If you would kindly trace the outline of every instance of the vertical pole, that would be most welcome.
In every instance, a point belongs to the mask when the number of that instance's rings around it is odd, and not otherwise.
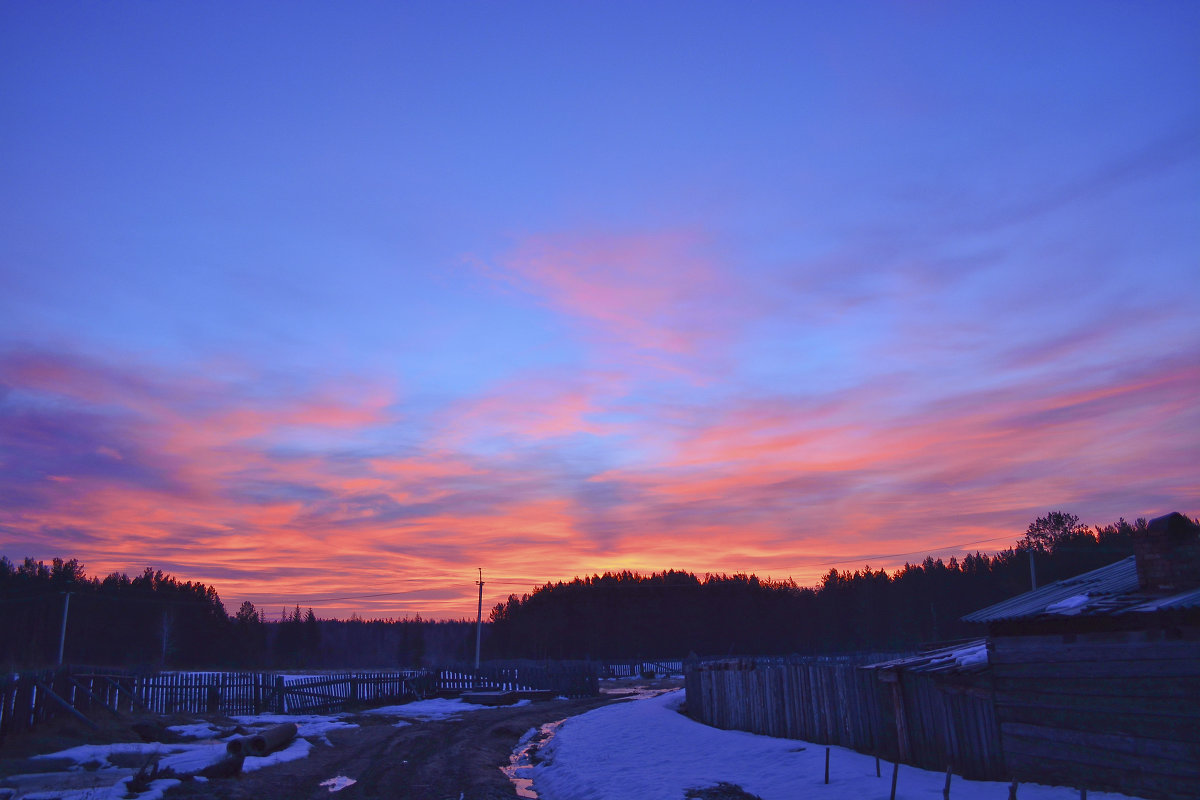
[[[1029,550],[1029,563],[1031,579],[1031,586],[1032,590],[1036,590],[1037,588],[1036,567],[1035,569],[1034,551],[1031,546]]]
[[[479,567],[479,580],[476,582],[479,588],[477,618],[476,644],[475,653],[475,668],[477,674],[480,667],[481,620],[482,618],[482,595],[484,583],[482,579],[482,571]]]
[[[898,775],[898,761],[893,763],[893,772],[891,781],[890,800],[895,800]]]
[[[62,666],[64,655],[65,637],[68,617],[69,603],[71,593],[67,591],[64,595],[64,601],[61,625],[60,634],[60,639],[58,651],[57,662],[58,666]]]
[[[943,796],[944,800],[949,800],[950,796],[950,792],[952,775],[951,767],[949,765],[946,770],[945,781],[943,791]]]
[[[830,753],[830,748],[826,746],[825,753],[825,759],[824,782],[827,786],[829,783],[829,775]]]

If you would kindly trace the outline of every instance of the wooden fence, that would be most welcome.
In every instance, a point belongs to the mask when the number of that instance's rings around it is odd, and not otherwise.
[[[519,660],[484,662],[478,671],[466,667],[438,671],[438,689],[444,691],[485,687],[505,691],[538,690],[550,690],[559,695],[573,698],[599,695],[599,668],[595,663],[584,661],[558,661],[554,662]]]
[[[116,670],[67,669],[0,676],[0,741],[9,734],[22,733],[55,716],[65,713],[90,726],[99,715],[200,713],[240,714],[331,711],[349,704],[401,702],[431,696],[438,690],[436,675],[425,671],[364,672],[298,677],[269,673],[167,673],[141,674]]]
[[[477,672],[465,669],[352,672],[294,677],[275,673],[227,672],[138,673],[128,671],[69,668],[0,676],[0,743],[7,735],[25,732],[53,717],[64,714],[92,727],[104,715],[180,713],[242,715],[261,713],[313,713],[339,710],[348,705],[399,703],[465,689],[526,690],[551,690],[568,698],[598,695],[597,665],[584,662],[488,662]]]
[[[646,672],[653,672],[659,674],[681,675],[684,671],[684,661],[680,659],[674,660],[639,660],[616,662],[606,662],[601,665],[600,671],[601,677],[612,678],[639,677]]]
[[[809,658],[784,659],[736,659],[689,663],[686,674],[687,712],[697,720],[716,727],[844,747],[940,772],[951,765],[955,772],[972,779],[1006,780],[1006,775],[990,690],[982,686],[983,677],[953,677],[917,671],[881,670],[846,661]]]

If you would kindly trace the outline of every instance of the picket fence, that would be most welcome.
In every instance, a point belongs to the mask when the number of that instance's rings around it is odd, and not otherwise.
[[[105,715],[144,714],[167,715],[176,713],[242,715],[270,712],[316,713],[340,710],[348,705],[398,703],[466,689],[551,691],[571,698],[598,694],[597,667],[586,662],[489,662],[478,671],[465,668],[337,673],[305,676],[250,672],[139,673],[130,671],[76,667],[0,676],[0,743],[7,735],[24,732],[55,716],[66,714],[91,727]]]
[[[681,659],[652,661],[648,660],[639,660],[616,662],[605,662],[600,669],[602,677],[613,678],[639,677],[644,673],[652,672],[658,674],[681,675],[684,670],[684,661]]]

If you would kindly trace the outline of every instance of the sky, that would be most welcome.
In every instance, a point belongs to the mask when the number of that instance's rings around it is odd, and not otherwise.
[[[79,558],[92,576],[152,567],[215,586],[231,612],[245,599],[270,611],[300,603],[326,616],[473,618],[482,567],[485,610],[511,593],[604,570],[750,572],[811,586],[829,569],[883,568],[1011,545],[1035,517],[1061,508],[1094,525],[1200,508],[1200,7],[1194,2],[732,2],[0,3],[0,553],[11,559]]]

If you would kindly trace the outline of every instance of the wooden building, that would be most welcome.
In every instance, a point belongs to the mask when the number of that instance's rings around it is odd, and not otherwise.
[[[1118,791],[1149,798],[1200,799],[1200,526],[1178,513],[1155,519],[1135,541],[1135,555],[1112,565],[1009,599],[963,618],[988,625],[990,662],[1005,765],[1012,779]]]

